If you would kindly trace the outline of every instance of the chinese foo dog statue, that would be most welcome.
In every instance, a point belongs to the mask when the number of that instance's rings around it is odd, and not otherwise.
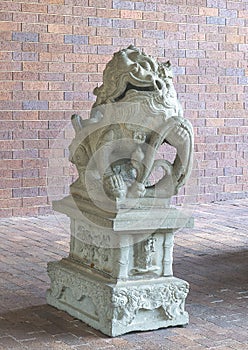
[[[48,273],[51,280],[51,286],[47,292],[47,302],[55,307],[68,313],[110,336],[117,336],[131,331],[156,329],[187,324],[190,318],[185,310],[185,300],[190,287],[187,282],[173,276],[173,247],[174,233],[182,227],[193,227],[193,220],[188,214],[170,205],[170,199],[186,181],[192,168],[193,141],[193,132],[191,124],[185,120],[174,88],[170,63],[162,64],[133,46],[115,53],[103,72],[103,84],[94,90],[96,97],[89,119],[84,120],[78,115],[72,115],[72,123],[75,130],[75,137],[70,146],[70,161],[76,165],[79,177],[70,187],[71,195],[52,203],[54,209],[69,216],[71,235],[69,256],[57,262],[49,262]],[[165,159],[157,159],[157,151],[164,142],[176,148],[175,160],[171,162]],[[164,169],[163,177],[152,185],[150,179],[158,167]]]
[[[115,53],[112,59],[107,65],[103,73],[103,85],[94,89],[94,93],[97,97],[88,120],[83,120],[77,115],[71,116],[76,135],[70,146],[70,161],[75,164],[80,177],[71,186],[71,194],[77,198],[89,199],[96,190],[102,195],[114,200],[129,197],[157,197],[168,198],[177,193],[179,188],[183,185],[191,172],[193,148],[193,132],[191,124],[185,119],[173,85],[171,65],[169,61],[163,64],[133,46]],[[177,153],[173,164],[166,160],[156,160],[155,156],[158,149],[164,142],[176,148]],[[150,187],[148,179],[150,175],[158,167],[164,168],[164,176],[154,185]]]

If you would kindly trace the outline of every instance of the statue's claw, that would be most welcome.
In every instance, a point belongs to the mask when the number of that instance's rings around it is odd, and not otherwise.
[[[115,198],[122,199],[126,197],[127,191],[127,186],[125,182],[124,181],[122,176],[118,174],[114,174],[104,178],[104,188],[106,192],[109,196],[111,198]]]
[[[144,184],[143,183],[135,182],[131,187],[128,194],[128,197],[144,197],[146,192],[146,189]]]

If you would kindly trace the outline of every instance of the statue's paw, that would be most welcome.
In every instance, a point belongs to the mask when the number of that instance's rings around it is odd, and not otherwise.
[[[180,125],[179,127],[178,125],[177,133],[178,139],[179,137],[179,142],[183,143],[183,142],[187,140],[189,136],[189,134],[186,128],[182,125]]]
[[[122,177],[123,176],[116,174],[118,175],[113,175],[109,176],[104,179],[104,188],[106,192],[110,197],[115,199],[117,198],[122,199],[126,197],[127,191],[127,186]]]
[[[146,189],[144,184],[142,183],[135,182],[131,187],[129,193],[129,197],[135,197],[133,198],[140,197],[144,197],[146,192]]]
[[[184,125],[184,124],[180,123],[182,124],[176,124],[169,133],[166,137],[166,139],[170,144],[175,146],[189,142],[188,141],[190,136],[189,132]]]

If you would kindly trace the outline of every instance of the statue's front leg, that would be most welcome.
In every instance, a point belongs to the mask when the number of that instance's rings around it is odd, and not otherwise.
[[[116,151],[116,147],[118,143],[114,130],[111,130],[101,136],[99,146],[98,144],[98,149],[96,152],[96,164],[98,164],[98,171],[103,185],[103,189],[109,198],[114,199],[122,199],[126,197],[127,191],[127,186],[123,178],[122,174],[117,172],[115,168],[112,163],[113,159],[112,158],[112,154]]]
[[[177,188],[181,187],[185,182],[186,179],[192,168],[193,154],[193,132],[191,124],[187,120],[179,118],[173,118],[177,121],[175,125],[166,136],[166,141],[172,146],[176,148],[177,154],[175,160],[173,164],[173,175],[175,176],[177,183]]]

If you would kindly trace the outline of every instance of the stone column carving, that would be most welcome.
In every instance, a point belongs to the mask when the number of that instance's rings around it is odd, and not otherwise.
[[[163,275],[166,276],[173,276],[172,264],[173,262],[173,253],[174,239],[174,235],[173,231],[168,231],[164,236],[164,241],[163,245],[164,249],[163,262],[162,260],[163,268]]]

